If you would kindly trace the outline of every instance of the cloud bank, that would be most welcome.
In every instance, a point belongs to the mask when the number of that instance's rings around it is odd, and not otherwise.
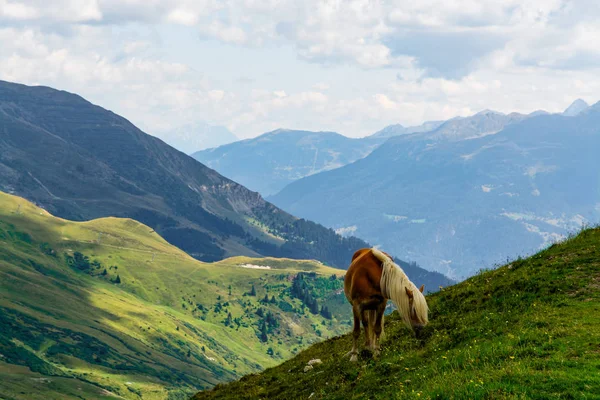
[[[561,110],[578,96],[595,103],[599,87],[600,40],[600,5],[596,2],[556,0],[539,1],[425,0],[417,2],[360,0],[297,1],[277,0],[204,0],[200,1],[128,0],[26,1],[0,0],[0,79],[53,86],[78,93],[131,119],[150,133],[167,136],[170,129],[200,121],[226,126],[241,137],[249,137],[279,127],[337,131],[352,136],[364,136],[392,123],[416,124],[429,119],[441,119],[489,108],[505,111]]]

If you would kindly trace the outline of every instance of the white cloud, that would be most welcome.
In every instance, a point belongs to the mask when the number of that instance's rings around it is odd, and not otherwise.
[[[449,118],[491,108],[504,111],[562,110],[578,96],[595,103],[600,91],[600,49],[599,6],[592,1],[540,0],[427,0],[410,2],[353,0],[344,1],[240,0],[26,0],[0,0],[0,78],[31,84],[46,84],[78,93],[129,118],[150,132],[203,120],[228,127],[244,138],[278,127],[339,131],[352,136],[367,135],[390,123],[417,124],[425,120]],[[245,59],[262,49],[275,53],[280,49],[294,53],[293,65],[265,58],[260,72],[248,70]],[[222,57],[219,46],[240,49],[238,60],[223,60],[223,70],[207,74],[202,68],[202,59]],[[204,38],[200,48],[176,47],[185,36]],[[161,35],[169,28],[175,33],[166,40]],[[194,68],[188,63],[193,56],[200,60]],[[334,79],[337,72],[348,79],[342,82]],[[281,78],[268,77],[273,69]],[[306,71],[313,75],[303,78]]]
[[[26,21],[37,20],[45,24],[50,24],[58,22],[87,22],[98,21],[102,19],[102,13],[99,7],[97,0],[60,0],[51,2],[44,0],[14,1],[4,0],[0,0],[0,20],[12,21],[10,20]]]
[[[188,26],[192,26],[196,24],[198,20],[198,15],[195,13],[182,8],[178,8],[169,12],[167,17],[167,21],[174,23]]]

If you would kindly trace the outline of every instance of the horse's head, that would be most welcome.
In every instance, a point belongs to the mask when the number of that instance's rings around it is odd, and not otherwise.
[[[411,326],[417,335],[423,327],[428,324],[428,309],[425,298],[423,294],[424,288],[423,284],[418,291],[412,290],[405,286],[406,295],[408,296],[409,303],[410,319]]]

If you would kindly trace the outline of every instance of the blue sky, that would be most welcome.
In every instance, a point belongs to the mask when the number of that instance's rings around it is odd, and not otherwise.
[[[595,103],[600,92],[600,6],[594,1],[547,0],[543,1],[423,0],[418,2],[362,0],[329,1],[245,0],[60,0],[0,1],[0,79],[30,84],[41,84],[75,92],[126,117],[147,132],[167,139],[179,127],[203,122],[228,128],[241,138],[252,137],[277,128],[331,130],[353,137],[365,136],[393,123],[409,125],[487,110],[531,112],[537,109],[560,112],[578,97]]]

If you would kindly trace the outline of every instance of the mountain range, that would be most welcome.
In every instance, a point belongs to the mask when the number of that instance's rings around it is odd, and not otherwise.
[[[91,103],[76,95],[46,87],[32,87],[0,81],[0,190],[24,197],[59,217],[80,221],[110,216],[132,218],[152,227],[168,241],[199,260],[214,261],[231,256],[268,256],[318,260],[336,268],[346,268],[356,248],[370,246],[358,238],[342,238],[333,231],[307,220],[299,219],[268,203],[258,194],[228,179],[185,154],[174,149],[158,139],[144,133],[122,117]],[[429,273],[413,264],[402,263],[416,277],[421,277],[431,289],[449,282],[442,275]]]
[[[243,140],[193,153],[193,157],[227,177],[255,191],[268,198],[275,195],[287,185],[301,178],[338,168],[363,158],[388,139],[395,136],[410,135],[417,137],[427,136],[431,140],[461,140],[496,133],[506,126],[530,117],[549,114],[542,110],[527,114],[514,113],[506,114],[490,110],[485,110],[468,117],[455,117],[445,121],[429,121],[417,126],[406,127],[400,124],[390,125],[375,133],[364,138],[352,139],[334,132],[316,132],[284,129],[280,129],[260,135],[255,138]],[[585,101],[578,99],[562,114],[566,116],[573,116],[589,107]]]
[[[266,133],[257,137],[194,153],[193,157],[227,177],[265,196],[277,193],[288,184],[303,177],[340,167],[364,157],[385,140],[381,138],[352,139],[334,132],[316,132],[280,129],[275,131]]]
[[[600,103],[574,113],[522,115],[484,112],[472,117],[448,121],[434,131],[393,137],[364,158],[341,168],[300,179],[269,199],[287,211],[319,222],[343,232],[350,232],[407,258],[457,278],[462,278],[510,258],[528,254],[579,229],[582,225],[600,222],[600,162],[596,153],[600,146]]]
[[[381,130],[376,132],[368,137],[373,138],[387,138],[395,136],[403,135],[407,134],[423,132],[427,132],[436,129],[446,121],[428,121],[418,126],[405,127],[400,124],[395,124],[387,126]]]

